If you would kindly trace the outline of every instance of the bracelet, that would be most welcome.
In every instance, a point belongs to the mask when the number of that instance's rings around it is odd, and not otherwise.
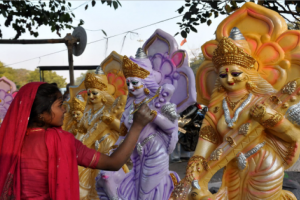
[[[261,125],[267,128],[271,128],[275,126],[279,122],[282,120],[283,116],[281,113],[277,113],[273,115],[268,119],[262,122],[261,121]]]
[[[115,118],[113,116],[105,117],[107,116],[103,116],[101,117],[102,121],[103,121],[108,125],[109,125],[113,122]]]
[[[204,157],[197,155],[191,157],[188,163],[186,171],[186,179],[191,183],[195,178],[193,174],[195,171],[195,167],[199,173],[201,171],[200,164],[201,164],[204,170],[208,171],[210,168],[208,164],[206,159]]]
[[[252,116],[256,118],[259,119],[263,118],[266,113],[266,107],[265,106],[261,106],[259,109],[262,111],[256,115],[254,115]]]
[[[158,114],[156,110],[151,110],[150,115],[154,115],[153,119],[150,121],[152,122],[156,119],[157,115]]]
[[[199,134],[199,138],[201,138],[214,144],[218,144],[219,140],[218,142],[218,136],[214,129],[210,124],[209,126],[205,126],[202,128],[201,129]]]

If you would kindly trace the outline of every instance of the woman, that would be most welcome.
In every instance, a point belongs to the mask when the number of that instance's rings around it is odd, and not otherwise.
[[[74,138],[72,134],[62,130],[63,118],[65,110],[62,104],[63,100],[62,95],[56,84],[40,83],[29,83],[22,87],[12,103],[3,122],[0,132],[0,182],[1,200],[11,199],[22,200],[32,199],[37,200],[51,199],[54,200],[79,199],[79,189],[78,170],[77,165],[81,165],[87,167],[109,170],[118,170],[126,162],[130,155],[142,129],[153,118],[148,107],[144,104],[134,116],[134,123],[129,132],[128,138],[124,140],[123,144],[110,157],[88,148]]]
[[[248,48],[246,41],[237,28],[233,28],[230,38],[223,38],[214,52],[212,59],[218,75],[217,82],[208,106],[208,110],[199,133],[199,139],[194,155],[189,161],[185,178],[175,188],[172,195],[172,199],[227,199],[231,200],[252,199],[296,199],[292,193],[282,190],[282,182],[285,169],[289,168],[297,159],[299,155],[298,144],[299,146],[299,129],[280,113],[285,112],[286,106],[278,107],[281,101],[286,101],[290,99],[283,90],[279,93],[265,80],[258,74],[256,60],[243,51]],[[214,173],[225,166],[221,189],[214,196],[208,191],[207,184]],[[296,87],[285,89],[293,94]],[[193,189],[189,192],[191,185]]]

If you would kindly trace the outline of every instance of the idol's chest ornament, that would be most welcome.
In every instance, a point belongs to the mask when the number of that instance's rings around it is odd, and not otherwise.
[[[225,121],[226,121],[228,127],[233,128],[234,124],[237,120],[240,113],[250,102],[253,95],[251,94],[253,93],[249,93],[249,95],[245,101],[238,107],[234,113],[234,115],[232,119],[230,116],[230,112],[228,106],[228,104],[226,98],[223,99],[223,103],[222,104],[224,112],[225,117]]]

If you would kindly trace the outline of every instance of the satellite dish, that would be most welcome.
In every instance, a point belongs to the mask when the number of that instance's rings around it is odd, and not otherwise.
[[[78,56],[80,56],[84,51],[86,47],[87,43],[87,36],[86,32],[83,27],[79,26],[80,27],[75,28],[72,34],[72,36],[79,39],[80,41],[76,43],[73,44],[73,55]]]

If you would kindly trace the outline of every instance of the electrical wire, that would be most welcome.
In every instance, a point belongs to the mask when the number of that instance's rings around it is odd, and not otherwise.
[[[111,36],[100,39],[87,43],[87,45],[90,44],[98,42],[105,40],[125,34],[132,32],[155,25],[163,22],[168,21],[182,16],[184,15],[180,15],[175,17],[174,17],[159,21],[151,24],[134,29],[130,31],[128,31]],[[32,60],[34,60],[43,57],[51,55],[65,51],[67,51],[67,49],[63,50],[62,50],[55,52],[47,54],[33,58],[17,62],[5,65],[3,66],[6,67],[17,64],[25,62]],[[101,30],[98,31],[102,31],[102,28]],[[86,28],[85,30],[87,30]]]

